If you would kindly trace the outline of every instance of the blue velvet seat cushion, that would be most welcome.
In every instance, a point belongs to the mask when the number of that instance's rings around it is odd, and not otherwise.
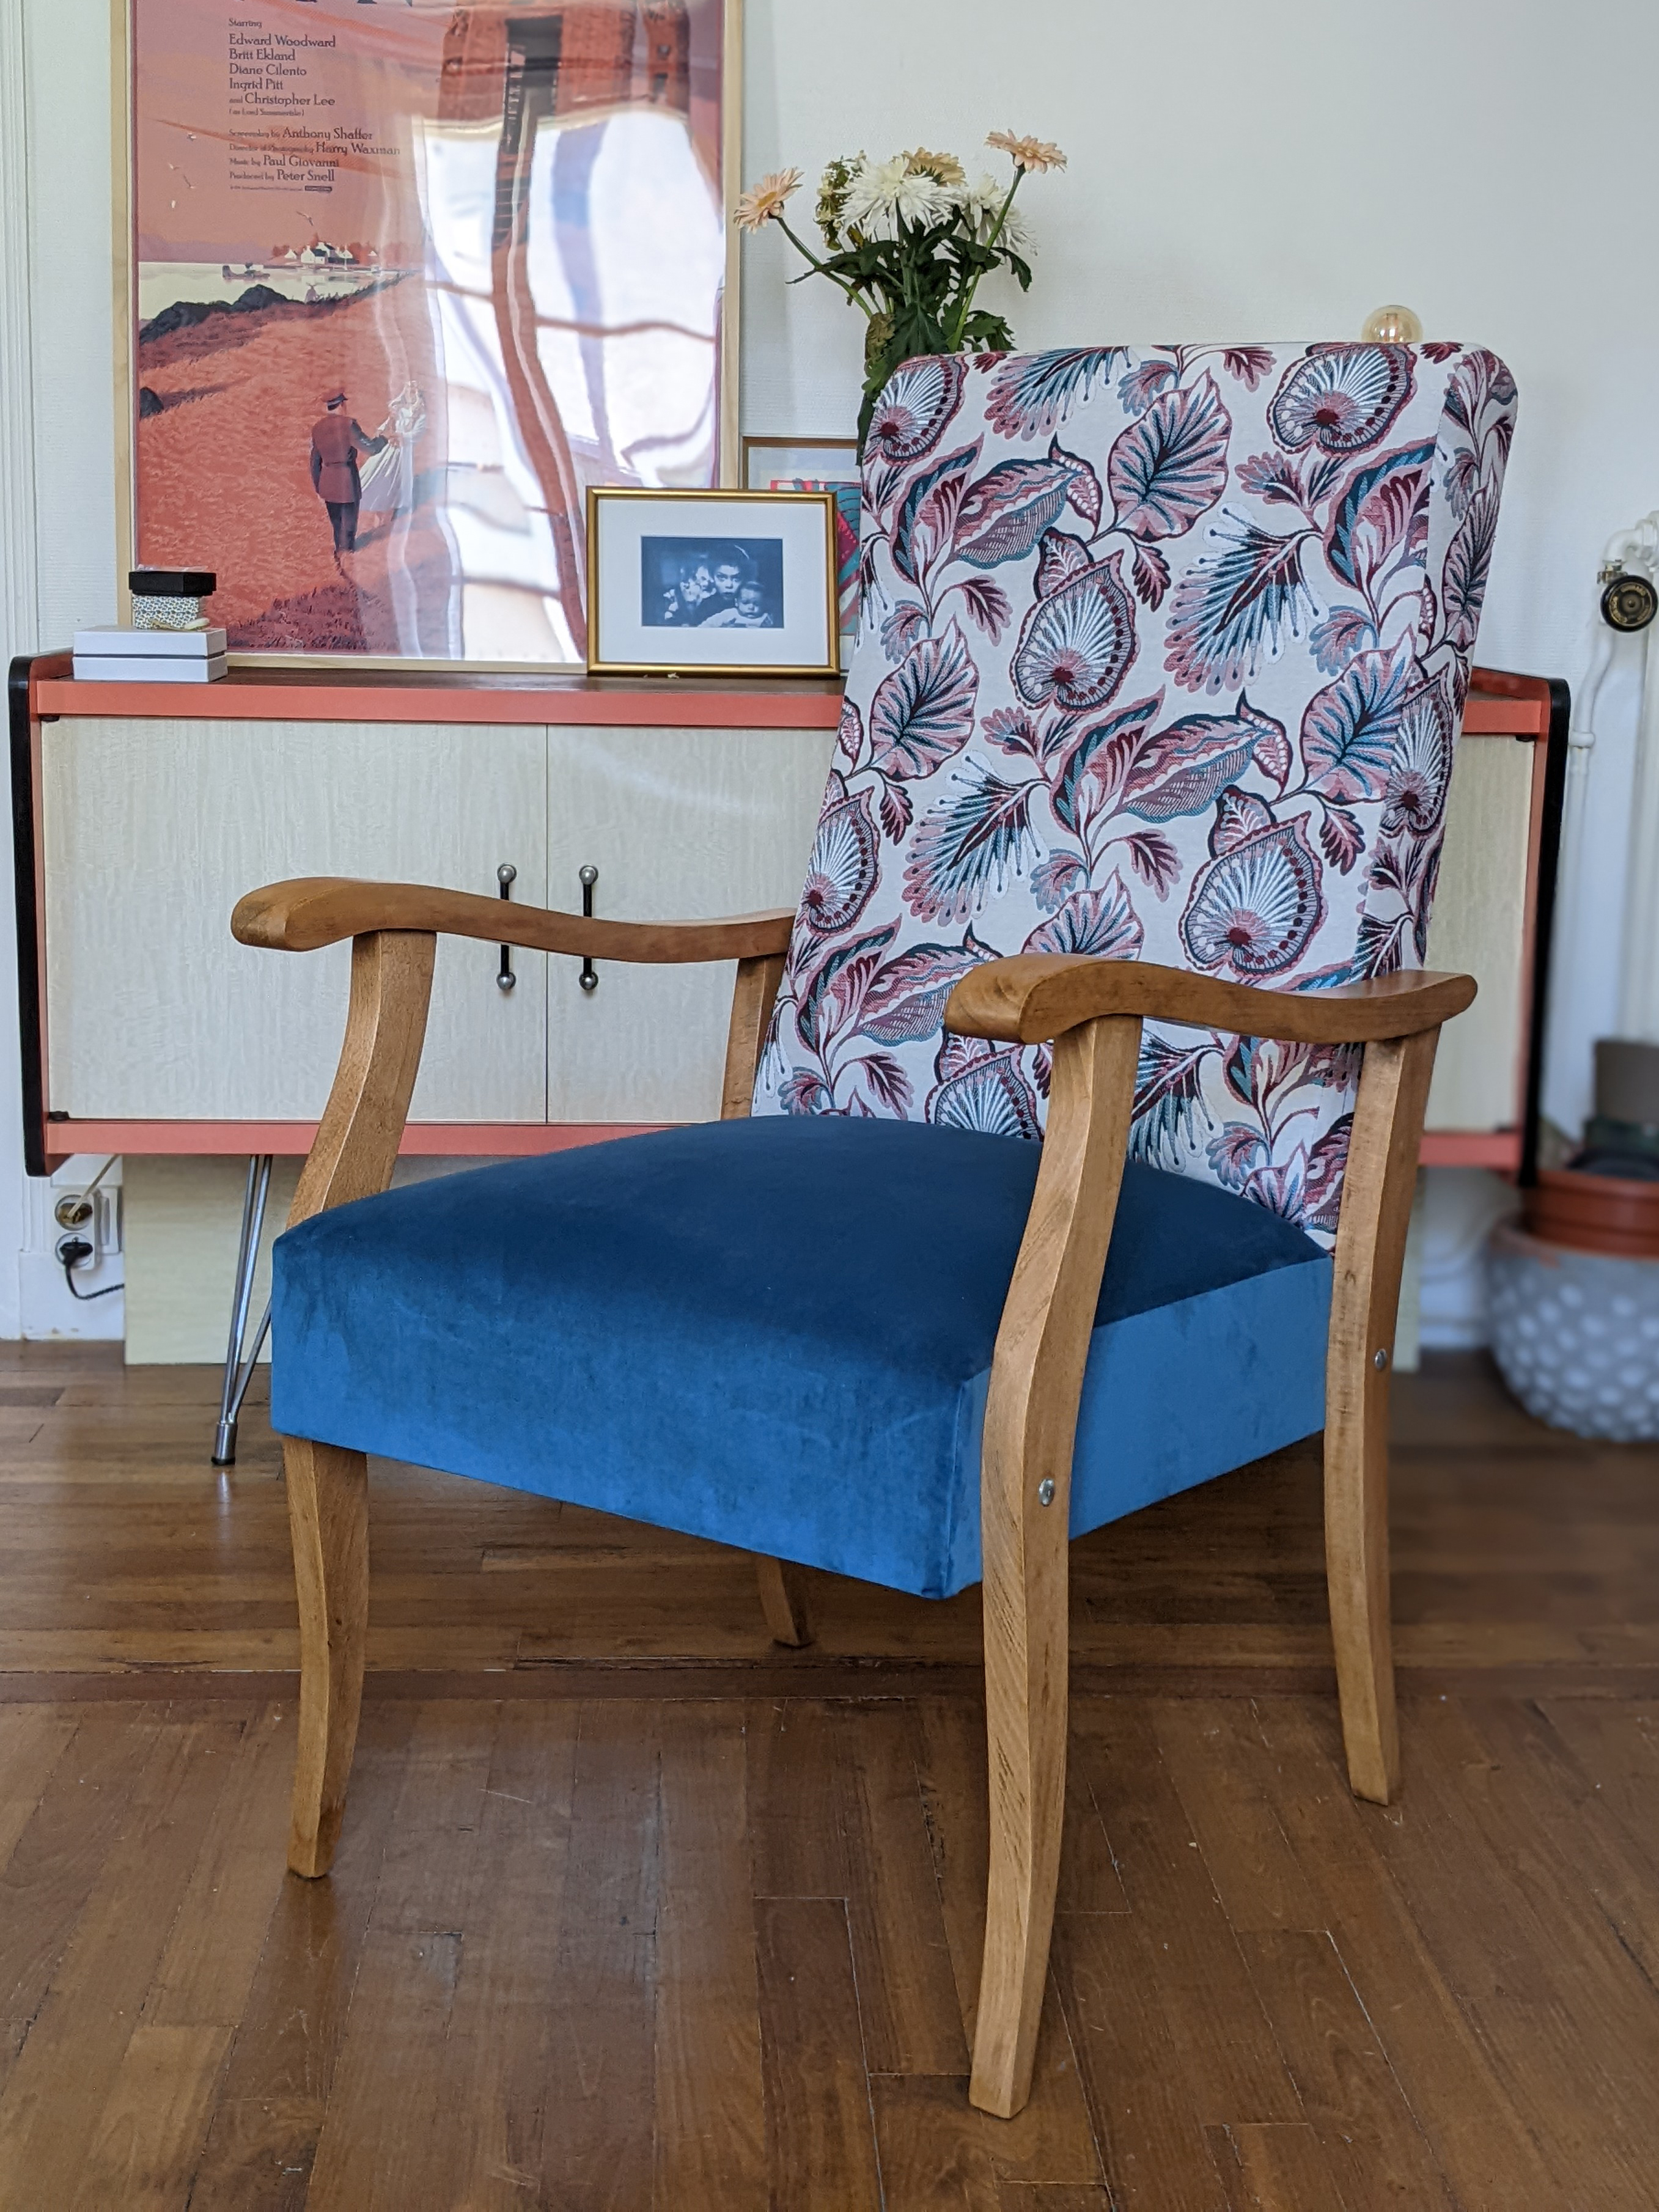
[[[272,1419],[280,1431],[540,1493],[926,1595],[945,1595],[979,1578],[979,1441],[994,1337],[1035,1183],[1040,1147],[1021,1140],[906,1122],[805,1115],[694,1126],[429,1180],[325,1212],[285,1233],[275,1246]],[[1079,1431],[1070,1518],[1076,1534],[1314,1431],[1322,1425],[1330,1262],[1298,1228],[1216,1187],[1132,1164],[1127,1168],[1097,1316]]]

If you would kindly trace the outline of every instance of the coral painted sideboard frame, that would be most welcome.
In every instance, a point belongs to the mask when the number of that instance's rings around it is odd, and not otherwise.
[[[1532,746],[1520,969],[1522,1000],[1516,1035],[1516,1109],[1513,1121],[1493,1131],[1425,1130],[1419,1156],[1424,1165],[1486,1167],[1512,1176],[1524,1188],[1536,1182],[1548,994],[1568,759],[1571,694],[1566,682],[1477,667],[1473,670],[1462,736],[1506,737]]]
[[[424,672],[240,669],[212,686],[76,683],[68,653],[20,657],[10,665],[9,701],[24,1141],[27,1171],[45,1176],[76,1153],[304,1155],[316,1125],[300,1120],[78,1119],[50,1110],[41,726],[75,717],[294,722],[584,726],[629,729],[830,731],[838,719],[841,685],[834,681],[596,679],[578,672],[500,676]],[[1533,747],[1520,970],[1522,990],[1512,1117],[1497,1128],[1430,1130],[1422,1142],[1425,1164],[1486,1166],[1531,1182],[1535,1168],[1544,1014],[1565,774],[1569,699],[1565,684],[1477,668],[1463,721],[1463,737],[1515,740]],[[634,1132],[644,1123],[540,1121],[422,1121],[408,1126],[403,1150],[412,1154],[495,1156],[550,1151]]]

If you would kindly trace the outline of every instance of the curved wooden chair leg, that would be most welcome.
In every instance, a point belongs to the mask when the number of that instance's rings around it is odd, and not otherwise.
[[[810,1644],[813,1639],[805,1571],[796,1565],[766,1555],[755,1555],[761,1604],[769,1630],[775,1644],[799,1648]]]
[[[1421,1133],[1439,1030],[1432,1029],[1413,1036],[1367,1045],[1352,1131],[1337,1240],[1328,1355],[1324,1459],[1327,1571],[1341,1717],[1350,1784],[1358,1797],[1386,1805],[1399,1789],[1399,1747],[1392,1650],[1388,1510],[1389,1384],[1400,1286]]]
[[[293,1795],[289,1865],[298,1875],[313,1879],[328,1873],[340,1829],[359,1717],[364,1665],[368,1599],[367,1462],[364,1454],[290,1437],[283,1446],[291,1534],[300,1607],[301,1684],[298,1750]]]
[[[1328,1580],[1345,1752],[1351,1787],[1357,1796],[1382,1805],[1392,1802],[1399,1783],[1399,1745],[1392,1648],[1388,1526],[1387,1393],[1382,1389],[1380,1417],[1344,1425],[1335,1436],[1328,1427],[1325,1446],[1326,1533]]]
[[[1012,2118],[1030,2097],[1057,1887],[1065,1787],[1067,1718],[1069,1484],[1078,1408],[1126,1150],[1141,1030],[1139,1019],[1109,1017],[1069,1032],[1055,1044],[1049,1119],[1036,1191],[998,1334],[987,1407],[981,1457],[981,1526],[991,1846],[984,1953],[972,2054],[971,2103],[999,2117]]]
[[[1000,1617],[994,1631],[990,1582],[985,1587],[991,1842],[985,1945],[973,2044],[969,2101],[981,2109],[1007,2119],[1022,2110],[1030,2095],[1057,1888],[1065,1786],[1068,1708],[1067,1561],[1062,1540],[1056,1559],[1036,1563],[1024,1601],[997,1607]]]
[[[339,1832],[360,1709],[368,1604],[367,1470],[364,1454],[289,1436],[283,1444],[291,1536],[300,1611],[301,1671],[298,1746],[289,1857],[290,1869],[310,1879],[327,1874]],[[290,1228],[327,1208],[385,1190],[390,1181],[419,1063],[428,1012],[436,939],[429,932],[383,931],[354,939],[346,1032],[335,1080],[289,1212]]]

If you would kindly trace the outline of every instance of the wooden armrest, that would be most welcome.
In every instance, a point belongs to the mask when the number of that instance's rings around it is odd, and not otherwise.
[[[785,953],[795,916],[793,908],[705,921],[634,922],[587,918],[467,892],[415,884],[326,878],[289,880],[250,892],[237,903],[231,920],[235,939],[254,947],[300,951],[384,931],[451,934],[552,953],[640,963],[676,963],[752,958]]]
[[[1045,1042],[1101,1016],[1131,1015],[1256,1036],[1307,1042],[1344,1043],[1399,1038],[1437,1028],[1468,1006],[1477,994],[1474,978],[1459,974],[1411,970],[1319,991],[1288,992],[1243,985],[1152,963],[1055,954],[1024,954],[986,963],[970,970],[954,988],[945,1008],[945,1027],[956,1033],[1025,1043]]]

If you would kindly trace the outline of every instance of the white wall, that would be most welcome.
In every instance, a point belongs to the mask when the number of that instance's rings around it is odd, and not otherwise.
[[[4,654],[64,645],[77,625],[114,618],[115,586],[110,155],[109,0],[0,0],[0,606],[5,623]],[[15,952],[9,846],[0,864],[0,1335],[119,1336],[123,1322],[118,1295],[80,1305],[70,1299],[52,1249],[61,1232],[51,1217],[52,1190],[22,1176]],[[118,1257],[80,1278],[88,1290],[119,1280]],[[70,1162],[57,1182],[84,1182],[98,1164]]]
[[[32,416],[27,143],[17,124],[26,102],[26,61],[21,17],[11,9],[0,14],[0,618],[6,627],[0,659],[32,644],[38,634],[35,573],[35,515],[33,470],[27,460]],[[23,1240],[24,1186],[19,1124],[21,1102],[14,1041],[16,1034],[15,949],[9,876],[0,861],[0,1338],[21,1333],[18,1256]]]
[[[1036,246],[1033,294],[1006,301],[1023,344],[1119,339],[1347,336],[1385,300],[1416,307],[1430,332],[1493,345],[1516,372],[1522,408],[1480,653],[1491,664],[1578,679],[1589,653],[1596,560],[1609,533],[1659,503],[1659,410],[1651,406],[1659,314],[1640,203],[1659,68],[1659,9],[1649,0],[1609,0],[1591,16],[1552,0],[1187,0],[1180,8],[1105,0],[748,0],[745,173],[926,143],[972,157],[986,129],[1012,126],[1059,140],[1072,157],[1066,174],[1032,180],[1022,198]],[[76,621],[111,618],[114,573],[108,234],[108,0],[8,0],[0,9],[0,185],[27,170],[27,227],[20,227],[15,184],[0,214],[0,530],[9,648],[63,643]],[[831,434],[851,428],[858,400],[861,320],[819,281],[785,290],[791,257],[776,233],[745,247],[743,416],[747,430]],[[1599,714],[1587,880],[1565,890],[1585,907],[1577,971],[1556,979],[1561,1019],[1547,1103],[1571,1127],[1586,1109],[1589,1039],[1611,1025],[1634,695],[1615,680]],[[18,1328],[15,1250],[24,1237],[16,1148],[9,950],[0,941],[0,1334]],[[33,436],[21,437],[17,372],[33,363]],[[26,233],[33,250],[26,321],[16,261]]]

